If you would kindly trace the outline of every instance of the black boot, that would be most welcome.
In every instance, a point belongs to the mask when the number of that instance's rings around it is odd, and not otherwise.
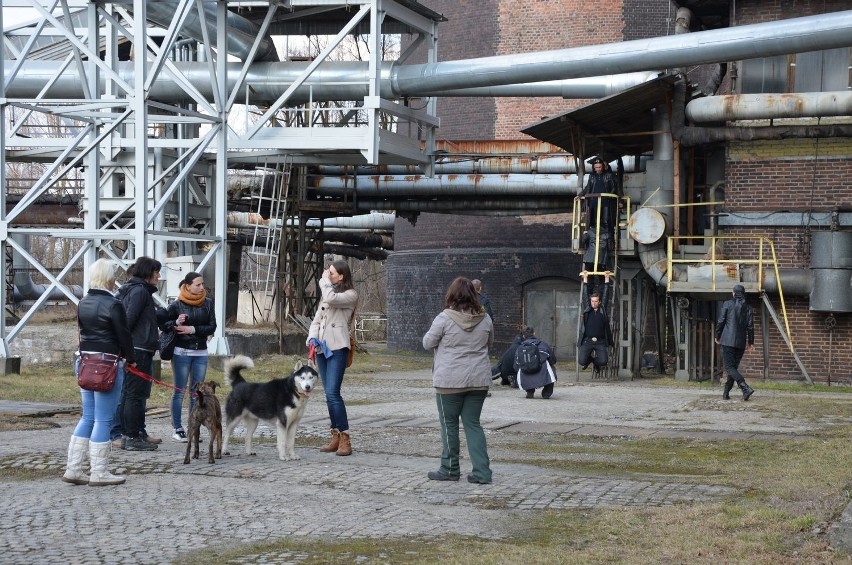
[[[755,391],[743,380],[739,384],[740,390],[741,388],[743,395],[743,401],[748,401],[750,397]]]
[[[733,380],[729,378],[724,385],[723,400],[730,400],[730,398],[729,394],[732,389],[734,384]]]

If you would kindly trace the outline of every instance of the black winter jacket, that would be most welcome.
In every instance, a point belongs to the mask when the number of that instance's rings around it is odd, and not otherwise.
[[[132,335],[134,347],[151,352],[157,351],[159,344],[156,309],[156,305],[152,296],[158,289],[153,285],[149,284],[139,277],[132,277],[118,290],[118,297],[124,306],[127,317],[127,323]]]
[[[193,306],[178,300],[173,301],[166,310],[164,315],[165,321],[160,320],[161,329],[168,331],[175,328],[177,318],[181,314],[186,314],[187,318],[183,325],[195,327],[195,334],[176,334],[176,347],[195,350],[207,350],[207,338],[215,332],[217,325],[212,299],[206,298],[202,306]]]
[[[607,346],[615,345],[611,330],[609,318],[607,310],[610,297],[612,284],[603,284],[603,291],[601,297],[600,309],[603,313],[606,320],[605,329],[607,342]],[[577,347],[581,346],[585,337],[585,325],[588,318],[588,314],[592,310],[588,293],[588,284],[582,295],[582,306],[583,312],[580,320],[579,337],[577,343]]]
[[[754,341],[753,313],[750,305],[742,297],[725,301],[722,306],[718,318],[715,334],[721,345],[745,350],[746,345],[753,345]]]
[[[110,293],[105,290],[95,289],[90,289],[86,296],[80,300],[77,311],[80,336],[80,351],[108,353],[124,357],[130,365],[136,362],[132,338],[127,326],[126,314],[123,305]]]

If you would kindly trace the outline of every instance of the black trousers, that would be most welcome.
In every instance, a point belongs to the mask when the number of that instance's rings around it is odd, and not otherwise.
[[[582,368],[592,363],[599,368],[606,366],[608,362],[608,353],[606,343],[606,338],[599,338],[597,342],[593,342],[590,338],[584,338],[578,353],[578,363]],[[593,358],[592,355],[593,350],[595,354]]]
[[[120,404],[122,425],[125,435],[129,437],[140,437],[144,436],[146,402],[150,395],[153,383],[130,372],[126,372]],[[150,376],[153,368],[153,352],[136,349],[135,351],[137,364],[136,369]]]
[[[722,345],[721,347],[723,364],[725,369],[729,376],[729,380],[733,380],[738,384],[744,383],[744,379],[738,370],[739,365],[746,349]]]

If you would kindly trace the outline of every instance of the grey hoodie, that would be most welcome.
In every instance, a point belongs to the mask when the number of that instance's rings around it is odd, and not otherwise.
[[[493,340],[493,327],[491,319],[483,312],[472,314],[446,309],[434,319],[430,328],[423,338],[423,348],[434,351],[433,370],[433,387],[440,388],[462,389],[476,387],[488,387],[491,382],[491,366],[487,351]]]

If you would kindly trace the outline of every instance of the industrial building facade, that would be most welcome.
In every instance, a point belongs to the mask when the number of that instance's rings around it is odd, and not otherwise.
[[[849,382],[852,297],[849,230],[852,219],[852,112],[847,107],[825,115],[804,111],[785,118],[749,117],[748,113],[692,120],[675,109],[673,126],[665,128],[675,144],[675,234],[686,236],[718,235],[729,239],[716,241],[718,257],[759,258],[761,237],[772,242],[777,263],[761,270],[759,287],[768,289],[769,312],[757,292],[748,295],[755,312],[757,351],[744,357],[741,367],[747,374],[777,379],[802,379],[804,374],[816,382]],[[443,290],[454,275],[482,278],[494,310],[498,353],[537,307],[528,303],[532,287],[547,283],[570,302],[553,306],[552,318],[577,316],[580,259],[570,246],[570,215],[505,216],[420,214],[413,221],[397,218],[395,249],[388,262],[388,338],[391,348],[416,349],[429,320],[440,309]],[[846,9],[847,2],[636,2],[622,1],[586,2],[425,2],[449,20],[441,25],[440,60],[608,43],[808,16]],[[729,62],[725,66],[706,65],[683,69],[690,82],[681,104],[703,97],[712,100],[721,95],[800,94],[851,92],[852,56],[848,48]],[[593,101],[531,98],[440,98],[438,105],[440,139],[477,142],[495,153],[510,158],[524,128],[564,114]],[[708,360],[715,307],[724,296],[717,287],[715,293],[670,293],[666,309],[665,349],[688,359],[676,371],[690,378],[708,378],[714,367],[718,378],[720,360]],[[652,348],[654,320],[644,317],[639,348]],[[618,143],[586,143],[586,157],[600,147],[611,161]],[[572,342],[553,333],[542,336],[563,344],[561,359],[573,359]],[[661,102],[660,107],[679,103],[675,87]],[[552,138],[540,138],[569,153],[575,148]],[[784,298],[773,282],[775,265],[779,270]],[[684,30],[676,30],[678,16],[691,18]],[[745,260],[736,267],[751,276]],[[789,331],[792,349],[783,337]],[[706,250],[711,240],[699,240]],[[681,327],[672,330],[673,317]]]

